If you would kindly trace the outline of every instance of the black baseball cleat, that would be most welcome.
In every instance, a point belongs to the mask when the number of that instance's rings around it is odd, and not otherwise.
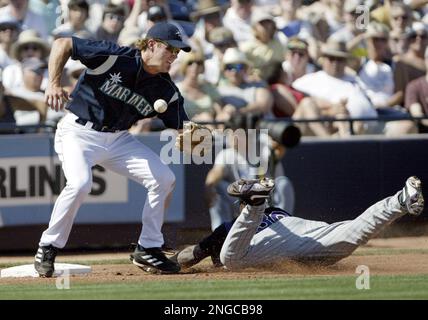
[[[270,197],[270,194],[274,187],[274,180],[267,178],[260,179],[253,179],[249,180],[241,179],[230,184],[227,189],[228,194],[231,196],[240,198],[241,201],[247,204],[254,205],[259,205],[263,204],[266,199]]]
[[[55,260],[58,250],[55,246],[50,245],[48,246],[40,246],[36,254],[35,259],[34,266],[40,277],[52,277],[55,270],[54,267]]]
[[[408,213],[411,215],[417,216],[421,214],[424,208],[424,198],[422,192],[422,183],[418,177],[412,176],[406,180],[406,183],[401,194],[401,200],[403,207],[405,207]]]
[[[155,274],[174,274],[180,272],[180,265],[168,259],[160,248],[144,248],[138,244],[134,252],[130,255],[130,259],[132,263],[147,272]]]
[[[181,267],[186,268],[192,267],[207,257],[211,254],[207,251],[209,250],[204,250],[197,244],[198,245],[193,245],[185,248],[177,253],[173,256],[172,255],[171,260],[178,263]]]

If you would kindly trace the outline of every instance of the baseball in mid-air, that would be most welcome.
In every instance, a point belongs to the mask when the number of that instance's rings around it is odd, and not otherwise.
[[[164,113],[167,109],[167,105],[166,101],[162,99],[159,99],[155,101],[154,106],[153,106],[156,112],[160,113]]]

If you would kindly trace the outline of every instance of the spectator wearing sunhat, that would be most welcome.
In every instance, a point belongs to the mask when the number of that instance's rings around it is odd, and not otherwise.
[[[89,6],[87,0],[70,0],[68,4],[68,21],[58,27],[52,31],[52,35],[55,39],[61,37],[66,37],[75,36],[77,32],[81,37],[88,39],[95,37],[89,30],[86,26],[86,22],[89,17]]]
[[[276,26],[272,15],[261,11],[255,11],[252,15],[252,28],[254,39],[241,44],[239,47],[246,55],[252,65],[254,74],[261,80],[265,80],[270,77],[273,72],[273,64],[276,62],[283,62],[285,58],[285,50],[279,40],[275,37],[276,33]]]
[[[229,29],[225,27],[217,27],[210,31],[208,38],[209,42],[214,46],[213,54],[209,59],[205,59],[205,70],[204,77],[207,82],[217,85],[220,79],[221,71],[221,66],[223,58],[224,53],[228,48],[237,47],[237,45],[233,37],[233,33]]]
[[[282,64],[283,69],[287,73],[290,83],[303,76],[316,70],[316,67],[310,62],[309,51],[309,47],[308,43],[303,39],[296,37],[292,37],[288,42],[286,47],[286,51],[285,60]]]
[[[191,19],[196,22],[195,31],[191,38],[191,42],[194,47],[199,49],[203,51],[204,55],[208,58],[212,55],[214,48],[213,44],[209,40],[209,33],[215,28],[221,27],[223,25],[222,21],[224,8],[218,4],[216,0],[199,0],[196,7],[196,11],[191,14]]]
[[[322,60],[322,70],[317,72],[308,74],[294,81],[292,85],[295,89],[300,91],[312,98],[313,105],[307,104],[306,108],[310,110],[306,114],[311,113],[311,117],[316,112],[319,116],[344,117],[360,118],[365,117],[377,117],[376,111],[362,90],[357,84],[355,77],[345,73],[346,64],[350,56],[345,43],[330,40],[321,48]],[[344,123],[338,123],[334,128],[326,127],[327,132],[314,134],[321,135],[336,133],[342,136],[349,135],[349,129]],[[368,124],[360,124],[356,131],[361,133],[370,128]]]
[[[255,83],[248,81],[248,72],[250,67],[250,63],[247,59],[244,53],[237,48],[228,48],[225,52],[223,57],[222,66],[223,77],[219,85],[218,89],[222,97],[225,107],[233,107],[230,111],[232,117],[234,113],[245,114],[253,114],[266,115],[270,113],[273,105],[273,98],[269,91],[258,83]]]
[[[39,36],[38,32],[34,30],[29,29],[21,32],[16,43],[12,46],[11,53],[11,57],[17,61],[17,63],[7,66],[3,72],[3,84],[7,90],[11,90],[25,86],[24,85],[22,74],[22,68],[21,63],[24,59],[35,57],[44,60],[48,57],[50,49],[49,44]],[[42,86],[44,89],[47,81],[47,70],[46,70]]]
[[[13,64],[14,60],[11,55],[12,44],[16,42],[20,31],[20,25],[19,21],[11,17],[0,17],[0,69],[3,69],[9,65]]]

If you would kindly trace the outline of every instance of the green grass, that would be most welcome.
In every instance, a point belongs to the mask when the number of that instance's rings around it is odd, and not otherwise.
[[[150,299],[154,300],[169,299],[295,299],[428,299],[428,275],[408,276],[370,276],[370,290],[357,290],[355,284],[358,275],[354,276],[325,276],[290,278],[285,277],[236,280],[225,280],[147,281],[139,283],[127,282],[86,284],[70,281],[70,290],[58,290],[55,285],[55,279],[48,283],[38,284],[2,285],[0,280],[0,299]]]

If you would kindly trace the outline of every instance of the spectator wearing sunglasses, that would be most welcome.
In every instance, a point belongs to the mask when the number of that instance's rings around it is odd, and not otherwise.
[[[276,62],[283,62],[285,57],[285,50],[279,40],[275,37],[276,33],[276,26],[272,15],[258,10],[253,12],[252,17],[252,29],[254,37],[254,40],[250,40],[240,45],[240,49],[245,53],[253,68],[254,75],[259,79],[264,81],[272,75],[273,71],[273,64]]]
[[[217,85],[220,79],[221,71],[221,66],[223,58],[224,53],[228,48],[237,47],[237,45],[233,37],[233,33],[229,29],[225,27],[217,27],[210,31],[208,38],[209,42],[214,46],[212,57],[208,59],[205,59],[205,70],[204,77],[207,82]]]
[[[11,17],[0,17],[0,69],[4,69],[5,67],[14,63],[14,61],[11,56],[12,44],[16,42],[20,31],[20,25],[19,21]]]
[[[243,114],[251,114],[266,115],[271,112],[273,101],[272,95],[270,93],[265,87],[260,86],[260,83],[255,83],[248,80],[249,61],[246,59],[245,54],[240,51],[236,48],[228,48],[223,57],[223,79],[221,80],[218,88],[221,95],[227,111],[231,117],[234,113]]]
[[[303,76],[316,70],[315,66],[309,62],[310,59],[308,50],[309,46],[307,41],[297,37],[289,39],[287,46],[286,56],[285,60],[282,64],[283,69],[287,72],[288,78],[290,84],[297,79]]]
[[[203,55],[197,52],[186,54],[184,59],[182,61],[181,71],[184,77],[183,81],[178,84],[178,87],[184,99],[184,108],[189,118],[194,121],[212,121],[216,119],[217,114],[221,113],[223,104],[221,97],[216,87],[204,80],[202,76],[204,72],[204,64]]]
[[[428,33],[425,25],[419,21],[412,24],[412,28],[407,30],[405,36],[408,42],[408,48],[405,53],[394,57],[394,103],[401,106],[404,106],[405,96],[405,91],[406,87],[411,81],[424,75],[426,71],[424,57],[424,53],[428,43]]]
[[[23,82],[23,88],[16,88],[10,91],[13,95],[29,101],[38,101],[43,104],[44,100],[44,93],[41,87],[44,74],[47,69],[47,62],[36,57],[24,59],[21,64],[21,70]],[[27,111],[17,110],[14,113],[17,125],[35,125],[45,122],[47,114],[47,108],[45,104],[42,110],[25,110]]]
[[[48,57],[50,48],[47,42],[40,37],[37,31],[29,29],[21,32],[16,43],[11,47],[11,57],[15,59],[18,62],[6,67],[3,72],[3,84],[6,89],[11,90],[24,87],[24,83],[22,75],[22,61],[29,58],[36,58],[44,60]],[[47,71],[46,71],[43,78],[42,88],[46,88],[47,75]]]
[[[116,43],[118,39],[119,35],[121,31],[124,26],[126,15],[126,9],[124,4],[118,5],[108,3],[105,7],[103,13],[102,23],[101,24],[95,33],[95,38],[98,40],[104,40]]]

